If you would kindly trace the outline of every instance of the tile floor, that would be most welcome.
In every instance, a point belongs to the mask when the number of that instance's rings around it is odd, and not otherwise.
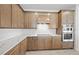
[[[36,51],[30,51],[26,52],[26,55],[79,55],[79,52],[76,51],[72,49],[69,49],[65,50],[48,50]]]

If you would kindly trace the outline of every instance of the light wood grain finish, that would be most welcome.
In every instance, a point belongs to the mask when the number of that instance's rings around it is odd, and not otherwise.
[[[32,38],[33,37],[27,37],[27,50],[32,50],[33,44],[34,44]]]
[[[32,46],[33,50],[38,50],[38,38],[36,37],[31,38],[33,39],[33,48]]]
[[[61,11],[59,12],[58,13],[58,26],[56,30],[57,35],[58,34],[61,34],[62,28],[62,15]]]
[[[53,36],[52,39],[52,48],[55,49],[61,49],[62,47],[61,36]]]
[[[67,10],[63,11],[62,12],[62,24],[74,24],[74,11],[73,10],[69,11],[65,11]]]
[[[12,5],[12,27],[15,28],[24,28],[24,13],[20,8],[18,5]]]
[[[38,50],[42,50],[45,49],[45,37],[38,36]]]
[[[49,37],[44,37],[46,38],[45,41],[45,49],[52,49],[51,46],[52,48],[52,43],[51,36],[47,36]]]
[[[31,29],[32,28],[33,16],[35,14],[27,12],[26,14],[25,12],[25,28],[27,28]]]
[[[10,50],[6,53],[4,54],[7,55],[19,55],[20,53],[20,45],[19,44],[17,45]]]
[[[26,45],[26,39],[24,39],[20,44],[20,53],[21,55],[25,54],[27,46]]]
[[[0,17],[1,23],[0,21],[1,25],[0,27],[5,27],[9,28],[7,27],[11,28],[11,5],[9,4],[1,4],[0,7]]]
[[[72,42],[63,42],[62,44],[63,46],[62,47],[67,49],[70,48],[74,48],[74,43]]]
[[[58,13],[51,13],[49,17],[50,17],[50,28],[57,28],[58,26]]]

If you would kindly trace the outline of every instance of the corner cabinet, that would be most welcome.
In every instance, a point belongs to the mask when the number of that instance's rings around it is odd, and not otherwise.
[[[4,54],[7,55],[25,55],[25,54],[27,50],[27,39],[26,38],[23,40],[11,49],[6,53]]]
[[[20,53],[20,44],[17,45],[11,49],[6,53],[4,54],[7,55],[19,55]]]
[[[7,28],[11,28],[11,9],[12,11],[11,6],[10,4],[1,4],[0,7],[0,27],[5,28],[3,27]]]
[[[22,9],[21,9],[19,5],[13,5],[12,3],[12,28],[24,28],[24,13]]]

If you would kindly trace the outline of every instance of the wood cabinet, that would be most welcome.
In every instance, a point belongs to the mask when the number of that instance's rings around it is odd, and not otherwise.
[[[58,13],[58,26],[56,30],[56,33],[60,35],[62,30],[62,12],[60,10]]]
[[[55,49],[61,49],[62,47],[62,45],[61,36],[53,36],[52,39],[52,48]]]
[[[33,41],[32,37],[27,37],[27,50],[32,50],[33,44],[34,44]]]
[[[12,28],[24,28],[24,13],[18,5],[12,5]]]
[[[26,40],[28,39],[24,39],[20,44],[20,54],[22,55],[26,53],[27,47],[27,41]]]
[[[11,9],[12,11],[11,6],[10,4],[1,4],[0,7],[0,27],[12,28],[11,27]]]
[[[14,47],[11,49],[6,53],[4,54],[7,55],[24,55],[26,53],[27,49],[27,39],[25,39],[19,43]]]
[[[38,13],[37,23],[44,23],[48,24],[48,26],[51,30],[53,28],[57,28],[58,24],[58,13],[54,12],[52,13]]]
[[[38,48],[38,41],[37,37],[28,37],[27,40],[28,41],[27,44],[27,50],[37,50]]]
[[[34,50],[38,50],[38,38],[36,37],[31,38],[33,39],[33,45],[32,49]]]
[[[52,41],[51,36],[47,36],[46,38],[45,36],[45,49],[53,49],[51,48],[52,46]]]
[[[63,42],[62,44],[62,48],[66,49],[70,48],[68,49],[73,48],[74,48],[74,42]]]
[[[72,24],[73,26],[74,22],[75,12],[74,10],[60,10],[62,11],[58,12],[58,25],[56,33],[59,34],[61,34],[62,26],[64,24]]]
[[[49,20],[50,18],[50,25],[49,23],[51,29],[52,28],[57,28],[58,26],[58,13],[50,13],[50,14],[49,18],[50,16]]]
[[[74,17],[74,11],[72,10],[70,11],[62,11],[62,24],[74,24],[74,19],[75,15]]]
[[[4,54],[7,55],[19,55],[20,53],[20,45],[19,44],[17,45],[10,50],[6,53]]]
[[[38,37],[38,50],[42,50],[45,49],[45,37],[39,36]]]
[[[24,15],[25,22],[24,23],[24,27],[28,29],[35,29],[37,25],[37,22],[36,24],[37,21],[36,22],[37,17],[37,15],[35,13],[31,12],[25,12]]]

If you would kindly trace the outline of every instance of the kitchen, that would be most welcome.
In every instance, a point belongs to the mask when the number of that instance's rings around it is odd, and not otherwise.
[[[59,4],[61,5],[55,4],[44,4],[46,5],[40,4],[42,5],[38,4],[37,5],[33,4],[35,5],[29,4],[1,4],[0,7],[0,35],[1,33],[0,40],[0,55],[25,55],[32,54],[28,52],[38,52],[35,54],[39,54],[40,50],[41,52],[46,51],[49,51],[47,52],[54,51],[65,51],[65,49],[67,53],[68,50],[72,52],[72,51],[74,52],[75,46],[74,47],[75,43],[74,44],[75,40],[75,28],[74,30],[75,22],[75,9],[76,5],[74,4],[68,5],[70,4]],[[79,54],[79,52],[75,51],[76,53]],[[43,53],[40,53],[40,54],[41,55]],[[72,54],[74,54],[72,53],[70,53]],[[46,6],[48,7],[45,7]]]

